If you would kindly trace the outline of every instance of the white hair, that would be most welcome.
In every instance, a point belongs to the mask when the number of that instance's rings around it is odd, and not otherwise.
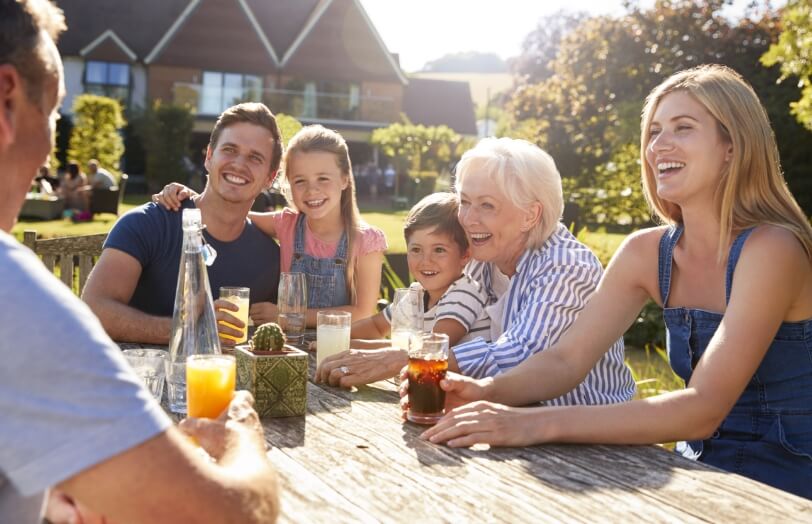
[[[531,249],[538,249],[555,230],[561,218],[564,206],[561,179],[552,157],[540,148],[525,140],[506,138],[485,138],[464,154],[457,165],[455,187],[459,195],[461,183],[467,172],[475,170],[486,173],[498,188],[516,207],[526,210],[534,203],[540,203],[542,207],[541,220],[530,230],[526,248]]]

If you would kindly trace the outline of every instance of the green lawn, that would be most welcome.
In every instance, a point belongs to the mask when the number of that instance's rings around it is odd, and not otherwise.
[[[37,220],[21,220],[14,226],[12,233],[21,241],[23,231],[29,229],[36,230],[40,237],[47,238],[82,235],[108,232],[112,227],[117,217],[112,214],[97,214],[91,222],[77,223],[61,219],[47,221]],[[406,249],[402,228],[403,220],[409,211],[403,210],[386,210],[378,208],[367,211],[362,211],[362,216],[365,221],[383,230],[388,241],[390,253],[404,253]],[[579,233],[579,238],[593,249],[604,264],[608,261],[608,257],[616,250],[625,235],[600,232],[590,232],[585,230]],[[130,194],[125,196],[121,209],[122,213],[147,201],[150,196],[141,194]]]
[[[49,221],[40,220],[22,219],[12,228],[12,233],[21,241],[24,230],[31,229],[36,230],[40,237],[47,238],[82,235],[108,232],[112,227],[117,217],[112,214],[97,214],[91,222],[74,223],[67,219],[47,220]],[[406,251],[405,243],[402,230],[402,223],[408,211],[377,211],[362,212],[363,219],[369,223],[383,230],[389,242],[389,252],[396,253],[402,253]],[[130,194],[125,196],[120,210],[121,214],[148,201],[149,195]]]

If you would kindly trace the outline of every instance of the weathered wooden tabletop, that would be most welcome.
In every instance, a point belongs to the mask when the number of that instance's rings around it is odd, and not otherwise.
[[[812,502],[745,478],[693,462],[657,446],[603,446],[549,445],[520,448],[494,448],[452,449],[418,439],[424,427],[401,421],[396,385],[391,381],[383,381],[351,391],[308,382],[308,408],[306,417],[263,419],[271,459],[279,471],[282,489],[282,522],[629,522],[812,522]],[[310,373],[315,371],[315,355],[311,353]]]

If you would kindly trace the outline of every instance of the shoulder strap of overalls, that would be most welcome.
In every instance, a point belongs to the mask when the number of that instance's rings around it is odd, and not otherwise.
[[[671,226],[666,230],[661,238],[659,246],[658,273],[659,286],[663,308],[667,307],[670,290],[672,269],[673,251],[683,231],[683,226],[680,224],[676,226]]]
[[[345,263],[347,262],[348,258],[347,254],[348,248],[348,234],[346,230],[342,234],[336,251],[335,258],[340,259]],[[356,235],[356,242],[357,240],[360,235]]]
[[[295,227],[294,242],[294,255],[300,256],[304,255],[305,251],[304,244],[305,246],[305,220],[306,218],[304,214],[300,212],[297,218]]]

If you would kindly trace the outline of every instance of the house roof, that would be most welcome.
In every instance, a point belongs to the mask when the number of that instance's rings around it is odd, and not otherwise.
[[[293,74],[313,74],[356,79],[360,76],[375,80],[397,80],[403,84],[407,82],[395,58],[390,54],[358,0],[104,0],[58,0],[58,4],[65,12],[68,30],[59,41],[60,52],[67,56],[77,56],[107,32],[115,35],[120,48],[128,50],[140,61],[170,65],[214,68],[224,62],[236,66],[225,70],[251,70],[256,73],[276,71],[280,67]],[[213,55],[213,60],[206,59],[206,54]]]
[[[58,0],[57,4],[64,12],[69,29],[59,38],[58,47],[61,53],[66,56],[80,56],[80,52],[109,30],[113,32],[139,59],[144,59],[158,41],[187,6],[190,0],[140,0],[133,2],[124,0],[99,2],[98,0]]]
[[[403,110],[411,122],[428,126],[446,125],[458,133],[468,135],[476,135],[477,131],[473,104],[468,83],[464,82],[429,79],[410,77],[408,85],[404,88]]]

